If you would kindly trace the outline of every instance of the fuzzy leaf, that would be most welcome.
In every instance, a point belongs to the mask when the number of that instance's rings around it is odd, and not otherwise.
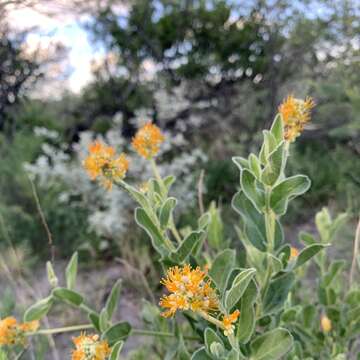
[[[251,153],[248,160],[250,169],[257,179],[260,179],[261,171],[261,165],[259,160],[255,155]]]
[[[120,353],[123,347],[124,343],[123,341],[117,341],[113,346],[111,350],[111,352],[109,360],[120,360]]]
[[[232,160],[234,163],[239,169],[241,171],[246,168],[249,168],[249,165],[248,160],[242,157],[233,157]]]
[[[281,142],[269,156],[268,161],[261,175],[261,181],[268,185],[272,185],[276,183],[283,171],[285,160],[285,142]]]
[[[186,237],[175,251],[171,253],[170,259],[176,262],[180,263],[184,262],[193,251],[196,247],[200,240],[203,233],[203,231],[197,231],[199,232],[193,231],[195,232],[192,232]]]
[[[227,280],[231,272],[235,265],[235,251],[231,249],[226,249],[218,254],[215,259],[209,271],[209,275],[214,282],[217,288],[220,292],[222,294],[225,289],[227,282]]]
[[[66,273],[66,285],[68,289],[73,290],[75,287],[76,279],[77,275],[78,263],[78,254],[76,251],[72,256],[66,268],[65,275]]]
[[[320,251],[329,245],[327,244],[313,244],[303,249],[296,258],[295,262],[290,262],[287,267],[286,271],[291,271],[301,266],[311,259],[314,256]]]
[[[274,136],[270,131],[264,129],[263,133],[264,139],[260,152],[259,157],[262,164],[266,165],[267,163],[268,158],[272,151],[276,148],[277,144],[277,141]]]
[[[119,341],[122,340],[126,339],[129,335],[131,331],[131,327],[129,323],[127,322],[120,322],[116,324],[107,329],[102,335],[102,340],[107,340],[110,346],[112,346]]]
[[[67,289],[58,287],[58,288],[53,289],[52,294],[57,298],[61,300],[74,306],[80,306],[83,302],[83,296],[78,293],[72,290]]]
[[[243,191],[246,196],[251,202],[259,213],[261,213],[265,205],[265,201],[264,192],[260,189],[259,189],[257,185],[257,181],[254,175],[250,170],[244,169],[241,173],[241,180],[240,178],[241,187]]]
[[[290,350],[293,344],[293,339],[289,331],[283,328],[279,328],[269,331],[262,335],[258,337],[252,342],[250,346],[251,350],[251,360],[275,360],[280,359],[287,354]]]
[[[240,315],[238,323],[237,332],[237,340],[241,343],[246,344],[251,338],[254,331],[256,322],[255,309],[255,304],[258,293],[258,289],[254,280],[251,280],[241,299],[240,304]]]
[[[212,360],[212,359],[207,353],[205,349],[205,347],[203,347],[194,352],[191,358],[191,360]]]
[[[278,215],[285,215],[289,201],[302,194],[306,192],[309,188],[311,183],[309,177],[302,175],[297,175],[285,179],[275,186],[271,194],[270,201],[270,205],[273,211]]]
[[[233,281],[230,289],[226,291],[225,296],[224,304],[227,311],[231,312],[232,308],[238,303],[248,286],[250,282],[255,275],[257,269],[251,268],[242,271],[237,275]]]
[[[280,114],[279,114],[277,115],[276,115],[270,130],[271,133],[274,137],[278,145],[283,139],[283,122]]]
[[[148,215],[144,209],[140,208],[136,208],[135,213],[135,219],[138,225],[145,230],[151,239],[154,248],[159,254],[163,256],[167,255],[168,251],[163,234],[161,232]]]
[[[177,201],[175,198],[171,197],[165,201],[160,210],[159,221],[160,219],[160,225],[163,229],[167,228],[173,211],[177,203]]]
[[[281,309],[283,305],[287,298],[289,292],[294,282],[295,278],[294,273],[290,272],[273,279],[270,283],[270,285],[264,297],[263,304],[264,302],[264,314],[270,314],[275,313]]]
[[[205,329],[204,335],[205,345],[208,353],[211,353],[210,348],[213,343],[217,343],[221,345],[222,346],[224,345],[222,340],[221,339],[216,333],[213,329],[208,327],[208,328]]]
[[[24,316],[24,322],[28,322],[36,320],[39,320],[47,314],[51,307],[53,303],[53,298],[54,297],[50,296],[41,300],[40,300],[31,306],[25,311]]]
[[[108,298],[107,299],[105,307],[109,318],[110,320],[112,316],[117,307],[119,300],[121,289],[122,281],[120,278],[114,285]]]

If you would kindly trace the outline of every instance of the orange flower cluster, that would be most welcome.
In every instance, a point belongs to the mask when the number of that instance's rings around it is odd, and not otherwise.
[[[105,360],[110,354],[111,350],[107,342],[108,341],[99,341],[99,335],[90,335],[82,334],[74,339],[73,337],[73,342],[76,348],[72,353],[72,360]]]
[[[224,335],[227,336],[228,336],[234,333],[235,326],[232,324],[235,323],[240,315],[240,311],[239,310],[235,310],[232,314],[228,315],[224,315],[222,322],[224,329]]]
[[[8,317],[0,320],[0,346],[3,345],[26,344],[25,334],[29,332],[33,332],[37,330],[39,326],[39,321],[34,321],[18,324],[16,319],[13,317]]]
[[[311,97],[307,97],[305,100],[297,99],[290,95],[279,107],[278,111],[282,116],[283,121],[284,125],[284,139],[290,142],[294,141],[302,132],[306,123],[310,122],[311,109],[316,105]]]
[[[165,140],[164,136],[161,131],[157,126],[150,122],[146,123],[136,134],[132,141],[132,145],[135,150],[138,154],[146,159],[150,159],[154,157],[158,153],[161,143]]]
[[[167,309],[161,315],[165,317],[173,317],[177,310],[191,310],[195,312],[203,312],[207,313],[218,309],[218,299],[215,291],[210,284],[210,280],[205,281],[206,272],[197,267],[196,269],[192,269],[190,265],[187,264],[180,268],[178,266],[170,268],[167,272],[167,276],[160,282],[166,287],[170,294],[162,297],[160,301],[159,305]]]
[[[110,190],[112,187],[113,182],[124,178],[130,164],[123,153],[117,156],[113,147],[105,145],[97,141],[89,145],[89,155],[84,161],[84,166],[89,175],[92,180],[100,178],[104,187]]]

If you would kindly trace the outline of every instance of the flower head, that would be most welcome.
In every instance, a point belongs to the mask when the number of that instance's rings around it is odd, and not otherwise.
[[[311,97],[307,97],[305,100],[297,99],[290,95],[286,99],[279,107],[279,112],[282,116],[284,127],[284,139],[290,142],[294,141],[302,132],[306,123],[310,122],[311,109],[316,105]]]
[[[174,315],[177,310],[191,310],[195,312],[208,312],[217,310],[218,306],[218,299],[215,290],[211,287],[210,280],[205,281],[206,272],[199,269],[199,267],[192,269],[190,265],[186,264],[181,268],[177,266],[170,268],[167,272],[167,276],[160,282],[166,287],[170,294],[162,297],[160,301],[160,306],[168,309],[161,314],[165,317],[170,317]]]
[[[235,323],[240,315],[240,311],[239,310],[235,310],[232,314],[226,315],[224,315],[222,322],[224,329],[224,335],[227,336],[233,334],[235,328],[236,327],[232,324]]]
[[[117,156],[113,147],[103,144],[97,141],[96,141],[89,146],[89,156],[85,159],[83,164],[91,179],[94,180],[98,178],[101,179],[103,186],[108,189],[111,189],[113,182],[124,178],[129,166],[129,163],[126,157],[123,153]]]
[[[75,344],[75,349],[72,354],[72,360],[105,360],[110,354],[111,350],[107,342],[108,341],[100,341],[98,335],[86,335],[85,333],[73,339],[73,343]]]
[[[146,123],[141,129],[139,129],[132,141],[132,145],[135,150],[138,154],[146,159],[150,159],[154,157],[158,152],[161,144],[164,140],[164,136],[161,131],[157,126],[150,122]]]
[[[290,260],[295,259],[296,259],[299,254],[299,250],[295,247],[291,247],[290,252]]]
[[[331,321],[326,315],[322,315],[321,318],[320,322],[321,324],[321,328],[324,333],[328,333],[329,332],[332,330],[332,325]]]
[[[8,317],[0,320],[0,345],[7,345],[22,344],[26,343],[25,333],[36,331],[39,326],[39,321],[33,321],[19,324],[14,317]]]

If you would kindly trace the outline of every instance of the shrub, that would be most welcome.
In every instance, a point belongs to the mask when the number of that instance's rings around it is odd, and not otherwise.
[[[91,177],[100,181],[106,188],[119,187],[136,201],[135,220],[148,236],[164,273],[161,283],[167,290],[160,300],[161,311],[154,305],[145,303],[143,315],[149,327],[145,329],[134,329],[128,322],[112,320],[120,296],[121,282],[116,282],[102,309],[96,310],[90,307],[85,296],[76,291],[76,278],[78,263],[77,252],[73,255],[66,269],[64,285],[60,285],[51,263],[47,264],[49,282],[52,288],[49,295],[28,308],[24,314],[24,324],[9,326],[9,319],[2,319],[0,327],[7,350],[12,344],[25,345],[27,336],[72,331],[92,331],[74,338],[73,360],[90,360],[119,359],[123,344],[129,336],[145,335],[157,337],[165,359],[225,359],[229,360],[324,359],[345,359],[351,352],[359,330],[359,305],[360,291],[355,281],[348,286],[337,287],[335,279],[342,272],[343,262],[329,261],[325,252],[335,232],[344,220],[345,215],[341,215],[333,221],[326,210],[317,215],[316,221],[320,236],[318,240],[307,232],[300,235],[305,248],[298,250],[285,242],[281,221],[292,201],[310,188],[310,179],[302,174],[287,175],[287,164],[292,145],[310,119],[310,111],[313,106],[312,99],[301,100],[290,97],[281,105],[270,130],[264,130],[264,141],[258,154],[251,153],[248,158],[234,157],[233,161],[240,171],[240,187],[232,200],[232,207],[242,220],[236,229],[246,254],[246,261],[240,265],[238,253],[221,242],[222,225],[219,213],[214,205],[183,231],[177,229],[174,217],[177,199],[169,195],[175,179],[172,175],[161,177],[155,159],[163,139],[161,132],[155,125],[149,123],[138,132],[133,141],[133,145],[138,154],[146,159],[154,174],[143,187],[135,187],[125,180],[128,166],[126,154],[117,155],[114,148],[98,143],[91,145],[84,166]],[[31,325],[42,319],[57,302],[77,308],[88,315],[89,324],[56,329],[30,329]],[[302,275],[312,258],[319,268],[318,285],[319,300],[314,302],[302,301]],[[172,344],[167,343],[162,347],[164,339],[173,339]],[[179,321],[180,314],[184,315],[185,321]],[[340,295],[346,301],[340,302]]]

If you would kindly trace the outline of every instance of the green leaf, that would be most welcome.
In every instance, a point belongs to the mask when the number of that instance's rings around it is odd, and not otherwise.
[[[149,209],[150,205],[148,200],[144,194],[136,189],[136,188],[130,185],[125,182],[121,182],[121,184],[125,189],[125,190],[129,192],[129,193],[135,201],[145,209]]]
[[[163,179],[164,184],[167,189],[168,193],[169,192],[172,185],[175,181],[176,180],[175,176],[171,175],[168,176]]]
[[[213,343],[217,343],[223,346],[224,345],[222,340],[221,339],[212,328],[207,327],[205,330],[204,334],[205,346],[207,350],[208,353],[211,353],[210,348]]]
[[[58,279],[56,275],[53,267],[51,262],[49,261],[47,261],[46,266],[47,272],[47,276],[49,283],[53,288],[57,287],[58,283]]]
[[[221,295],[224,291],[227,283],[227,280],[231,272],[235,265],[235,251],[231,249],[226,249],[218,254],[215,259],[209,271],[209,275],[215,284]]]
[[[240,304],[240,315],[238,323],[237,332],[237,339],[240,343],[245,344],[249,342],[255,329],[256,320],[255,311],[255,304],[258,293],[258,289],[254,280],[251,280],[241,299]]]
[[[210,349],[208,349],[208,351],[211,355],[211,356],[216,358],[217,359],[222,359],[226,352],[225,348],[223,347],[225,346],[218,342],[214,342],[210,345]]]
[[[301,242],[305,245],[311,245],[316,243],[316,241],[312,234],[309,233],[304,231],[301,231],[299,234],[299,238]]]
[[[24,321],[24,322],[28,322],[36,320],[39,320],[46,315],[49,311],[53,303],[53,298],[54,297],[50,296],[48,297],[43,299],[30,306],[25,312],[23,317]]]
[[[109,360],[120,360],[120,354],[123,347],[124,343],[123,341],[117,341],[113,346],[111,350],[111,354],[110,355]]]
[[[273,188],[270,198],[270,205],[273,211],[278,215],[285,215],[289,201],[302,194],[306,192],[309,188],[311,183],[308,177],[303,175],[297,175],[292,177],[286,178]]]
[[[281,142],[269,156],[268,161],[265,167],[262,172],[261,177],[261,181],[266,184],[271,186],[275,184],[283,172],[285,164],[285,142]]]
[[[194,352],[191,358],[191,360],[212,360],[212,359],[207,353],[205,349],[205,347],[203,347]]]
[[[203,231],[195,231],[193,232],[192,232],[186,237],[175,251],[171,253],[170,258],[172,260],[175,262],[181,263],[185,261],[188,257],[188,256],[192,254],[193,249],[195,249],[201,239],[201,237],[203,233]]]
[[[337,276],[344,268],[346,264],[347,263],[343,260],[336,260],[331,263],[328,271],[326,274],[323,279],[323,284],[325,287],[330,286],[332,282]]]
[[[103,308],[100,313],[99,319],[99,323],[100,331],[102,332],[106,331],[109,326],[109,319],[108,314],[106,310],[106,308]]]
[[[263,131],[264,140],[259,154],[260,160],[262,164],[266,165],[267,163],[268,158],[272,151],[276,148],[277,144],[277,141],[272,133],[267,130]]]
[[[264,303],[264,314],[262,315],[275,313],[282,309],[283,305],[287,298],[289,292],[294,282],[295,278],[294,273],[290,272],[277,277],[271,281],[268,289],[264,296],[263,305]]]
[[[261,213],[265,205],[265,199],[263,190],[260,189],[257,185],[257,181],[254,175],[250,170],[244,169],[241,173],[240,184],[241,182],[241,187],[243,191],[246,196],[251,202],[259,213]]]
[[[140,208],[135,208],[135,219],[138,225],[148,234],[151,239],[153,247],[160,255],[165,256],[167,255],[169,251],[165,243],[165,239],[161,232],[158,228],[153,222],[144,209]]]
[[[308,329],[312,329],[317,313],[316,307],[313,305],[307,305],[303,307],[302,312],[302,319],[304,326],[304,328]]]
[[[314,244],[302,249],[302,250],[296,258],[295,262],[290,262],[287,267],[286,271],[291,271],[303,265],[308,261],[320,251],[329,245],[327,244]]]
[[[283,122],[280,114],[278,114],[276,115],[270,130],[271,133],[274,137],[278,145],[283,139]]]
[[[96,330],[100,332],[100,322],[99,315],[95,313],[89,313],[88,316],[89,319],[92,324]]]
[[[210,222],[208,228],[208,232],[207,237],[209,245],[214,249],[220,249],[223,244],[224,240],[223,227],[223,223],[220,214],[220,210],[216,208],[215,202],[211,202],[209,210],[208,212],[210,215]]]
[[[116,324],[107,329],[102,335],[102,340],[107,340],[110,346],[112,346],[118,342],[118,341],[126,339],[129,335],[131,331],[131,327],[129,323],[127,322],[120,322]]]
[[[244,169],[249,168],[249,165],[248,160],[242,157],[232,157],[232,160],[234,163],[239,169],[241,172]]]
[[[232,308],[238,303],[248,286],[251,281],[255,275],[257,269],[252,268],[246,269],[240,272],[235,278],[230,289],[226,291],[225,295],[224,304],[227,311],[231,312]]]
[[[76,251],[72,256],[66,268],[65,275],[66,273],[66,285],[69,290],[73,290],[75,287],[76,279],[77,275],[78,263],[78,254]]]
[[[108,298],[107,299],[105,307],[109,318],[110,320],[112,316],[117,307],[119,300],[121,289],[122,281],[120,278],[114,285]]]
[[[72,290],[65,288],[58,287],[58,288],[53,289],[52,293],[54,297],[74,306],[80,306],[83,302],[83,297],[78,293]]]
[[[252,152],[249,156],[249,160],[248,161],[250,169],[257,179],[260,179],[261,173],[261,164],[258,158]]]
[[[275,360],[280,359],[288,353],[291,349],[293,345],[293,339],[289,331],[283,328],[277,328],[266,333],[258,337],[252,342],[250,346],[251,350],[251,360]]]
[[[263,252],[265,252],[267,248],[265,221],[264,216],[258,212],[250,201],[246,197],[243,192],[240,191],[233,196],[232,202],[232,206],[235,211],[241,215],[244,225],[246,234],[249,240],[254,247]],[[282,244],[284,235],[279,221],[277,220],[275,230],[275,250]]]
[[[168,226],[169,222],[171,218],[172,213],[177,203],[177,201],[175,198],[171,197],[165,201],[160,210],[159,221],[160,219],[160,226],[164,229],[166,229]]]
[[[270,263],[271,261],[273,271],[275,274],[283,270],[283,265],[280,259],[273,255],[269,253],[268,254],[268,259]]]

